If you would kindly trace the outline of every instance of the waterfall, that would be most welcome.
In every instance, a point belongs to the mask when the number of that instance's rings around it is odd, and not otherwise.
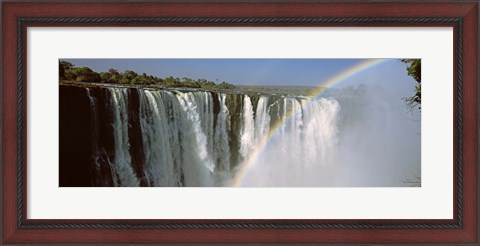
[[[168,187],[181,186],[191,187],[202,186],[229,186],[240,168],[249,167],[240,185],[249,186],[318,186],[331,184],[338,161],[340,103],[332,98],[320,98],[310,99],[291,96],[232,94],[190,90],[132,88],[112,86],[86,88],[92,129],[91,135],[92,171],[97,178],[92,182],[97,186],[164,186]],[[259,145],[266,136],[270,136],[265,146]],[[257,151],[257,157],[250,156]]]
[[[86,87],[61,85],[64,100],[75,99],[61,104],[61,139],[69,144],[62,145],[61,160],[67,163],[75,163],[75,169],[61,168],[61,172],[71,172],[63,180],[71,178],[93,186],[110,186],[199,187],[228,186],[234,185],[260,187],[317,187],[340,186],[406,186],[401,182],[420,164],[420,150],[419,125],[403,115],[403,109],[390,101],[388,96],[379,97],[378,88],[358,88],[333,91],[330,97],[307,98],[289,95],[219,92],[190,89],[167,89],[110,85],[98,85]]]
[[[258,103],[255,115],[256,115],[255,120],[255,139],[260,139],[263,135],[267,134],[269,130],[270,120],[268,104],[269,99],[265,96],[261,96],[258,101]]]
[[[218,98],[220,109],[218,114],[217,119],[214,138],[214,150],[217,166],[216,184],[220,186],[227,186],[231,183],[232,174],[230,168],[230,154],[229,137],[230,127],[229,120],[230,118],[228,109],[226,105],[226,94],[218,94]]]
[[[243,111],[241,119],[242,123],[240,143],[240,153],[242,158],[248,157],[247,156],[253,146],[254,142],[254,123],[253,108],[250,97],[248,95],[244,95],[243,104]]]
[[[173,186],[177,185],[179,180],[175,171],[174,162],[172,143],[172,132],[170,131],[169,124],[171,124],[168,120],[166,109],[162,98],[162,94],[155,91],[141,90],[140,93],[140,120],[142,135],[144,136],[143,147],[145,154],[145,178],[149,185],[154,186]]]
[[[114,147],[115,153],[112,165],[115,179],[113,181],[115,186],[139,186],[139,181],[135,173],[131,164],[130,146],[129,142],[128,129],[127,97],[128,99],[127,89],[123,88],[108,88],[110,93],[110,108],[113,112],[113,119],[112,126],[114,134]]]
[[[328,185],[335,168],[331,168],[337,154],[337,117],[340,108],[338,102],[333,99],[319,99],[315,100],[299,99],[291,97],[279,98],[278,102],[271,105],[271,115],[275,115],[277,119],[285,119],[285,121],[273,135],[266,147],[250,166],[247,174],[241,185],[258,187],[269,186],[315,186]]]
[[[96,173],[100,173],[101,171],[101,164],[99,159],[100,157],[100,152],[98,144],[99,140],[98,128],[98,121],[96,105],[96,101],[95,97],[91,94],[90,88],[85,88],[87,93],[88,101],[89,99],[90,112],[91,116],[90,119],[90,123],[92,126],[91,138],[92,150],[91,148],[92,155],[92,159],[94,163]],[[100,174],[99,177],[101,177]]]

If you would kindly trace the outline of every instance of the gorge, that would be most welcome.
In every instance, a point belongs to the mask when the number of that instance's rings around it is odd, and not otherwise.
[[[125,186],[204,187],[227,186],[279,187],[368,186],[405,186],[402,180],[420,166],[420,148],[419,125],[408,120],[389,98],[372,97],[373,89],[361,87],[335,91],[314,98],[296,95],[249,92],[226,92],[187,88],[153,88],[146,86],[123,86],[108,84],[60,84],[60,186]],[[268,136],[267,143],[261,146],[260,141]]]

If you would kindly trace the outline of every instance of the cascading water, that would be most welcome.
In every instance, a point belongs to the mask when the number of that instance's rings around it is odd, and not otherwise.
[[[114,181],[115,186],[139,186],[139,181],[134,172],[131,163],[130,146],[128,132],[128,118],[127,109],[128,105],[127,96],[127,90],[124,88],[108,88],[110,92],[110,105],[109,105],[113,112],[113,119],[112,126],[114,134],[115,146],[115,150],[113,162],[112,161],[114,176]]]
[[[230,161],[231,153],[230,155],[229,136],[230,129],[229,118],[229,113],[228,109],[226,105],[226,94],[218,94],[218,98],[220,107],[219,112],[217,116],[216,126],[214,134],[214,148],[215,160],[218,164],[216,167],[216,176],[215,183],[221,186],[228,186],[231,181],[232,175],[230,167]]]
[[[261,96],[258,101],[257,110],[256,108],[255,129],[255,139],[259,139],[264,135],[268,133],[269,129],[270,120],[268,104],[268,97],[264,96]]]
[[[375,179],[374,171],[369,169],[367,164],[359,164],[355,160],[365,163],[374,147],[381,151],[388,139],[381,137],[373,138],[383,146],[365,140],[370,135],[380,135],[395,128],[391,122],[398,120],[391,115],[375,113],[370,117],[365,112],[359,114],[359,109],[366,106],[339,94],[326,98],[311,98],[262,94],[221,93],[201,91],[118,87],[114,86],[99,86],[85,89],[88,99],[91,135],[91,172],[95,178],[92,186],[184,186],[188,187],[205,186],[231,186],[234,179],[239,179],[239,169],[245,169],[238,185],[259,187],[280,186],[342,186],[357,185],[380,186],[384,184],[398,186],[402,176],[394,176],[397,182],[357,182],[346,169],[356,170],[361,177]],[[408,161],[419,162],[419,152]],[[375,125],[377,133],[364,131]],[[387,127],[374,122],[380,122],[389,122]],[[398,165],[387,161],[385,165]],[[352,160],[345,156],[356,156]],[[360,147],[355,143],[364,143]],[[377,158],[381,162],[387,159]],[[262,145],[262,138],[267,143]]]
[[[169,163],[174,163],[174,156],[180,156],[179,154],[175,155],[174,153],[176,150],[172,146],[175,142],[170,129],[166,109],[163,102],[162,94],[149,91],[143,91],[140,94],[140,119],[143,139],[143,147],[145,154],[145,165],[144,169],[146,182],[152,186],[174,186],[180,184],[177,171],[174,169],[175,165],[169,165]]]
[[[242,119],[242,127],[240,137],[241,135],[240,142],[240,153],[242,158],[247,158],[248,154],[253,146],[254,142],[254,130],[255,132],[254,123],[253,108],[250,97],[248,95],[244,95],[243,104],[243,111],[241,119]]]

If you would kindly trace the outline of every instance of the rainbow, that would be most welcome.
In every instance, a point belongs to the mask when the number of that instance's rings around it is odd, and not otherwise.
[[[267,145],[270,139],[274,136],[276,132],[292,115],[294,111],[288,111],[284,117],[276,122],[271,126],[269,131],[260,138],[250,154],[240,165],[232,180],[232,187],[239,187],[248,170],[250,169]],[[311,97],[315,97],[323,93],[326,89],[347,79],[363,71],[373,67],[386,61],[389,59],[368,59],[357,64],[328,79],[328,80],[322,83],[317,87],[313,89],[309,92],[307,96]]]

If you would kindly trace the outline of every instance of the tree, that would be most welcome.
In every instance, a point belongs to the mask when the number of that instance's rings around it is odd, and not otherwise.
[[[108,83],[108,79],[109,80],[111,76],[112,75],[107,72],[101,72],[99,73],[101,80],[101,82],[106,83]]]
[[[129,70],[126,70],[122,75],[121,83],[123,84],[127,84],[131,83],[134,78],[138,76],[138,74],[133,71]]]
[[[89,68],[87,67],[80,67],[76,68],[73,68],[74,74],[76,74],[76,79],[74,79],[78,82],[100,82],[101,80],[100,75]]]
[[[404,98],[403,99],[406,103],[408,105],[413,108],[413,107],[418,106],[420,110],[421,107],[419,105],[421,105],[421,59],[399,59],[403,62],[407,64],[407,69],[408,75],[412,77],[417,83],[417,85],[415,85],[415,93],[413,96]]]
[[[235,86],[232,84],[228,83],[224,81],[223,82],[217,85],[216,84],[216,88],[221,89],[235,89]]]
[[[217,85],[214,82],[206,80],[207,79],[201,79],[197,80],[197,81],[201,88],[208,89],[214,88]]]
[[[168,77],[164,79],[164,84],[167,86],[174,87],[181,86],[180,80],[179,78],[175,78],[171,76]]]
[[[66,61],[60,60],[59,65],[59,76],[60,80],[64,80],[66,79],[65,74],[66,71],[71,69],[75,66],[71,63]]]
[[[73,68],[66,70],[64,76],[66,80],[71,80],[79,82],[98,82],[102,81],[100,75],[89,68],[87,67],[73,67]]]
[[[75,65],[69,62],[63,61],[59,61],[60,81],[64,80],[82,82],[92,82],[115,83],[138,85],[150,85],[154,84],[167,86],[170,87],[184,87],[210,89],[234,89],[236,86],[224,81],[218,85],[215,82],[204,79],[194,79],[186,77],[181,78],[170,76],[163,79],[155,76],[144,73],[140,75],[133,71],[127,70],[120,74],[117,69],[111,68],[106,72],[97,73],[88,67],[75,67]]]

